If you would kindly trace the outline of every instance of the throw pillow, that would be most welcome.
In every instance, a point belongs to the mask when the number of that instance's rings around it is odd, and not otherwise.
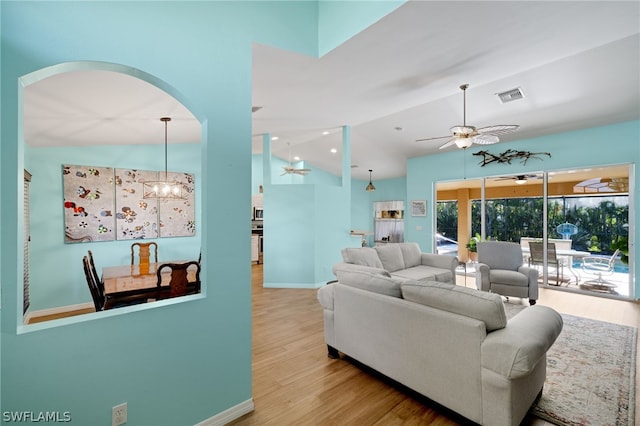
[[[406,269],[420,265],[421,265],[421,257],[422,253],[418,243],[412,242],[399,244],[402,254],[404,262],[404,269]]]
[[[394,272],[403,269],[405,269],[405,265],[401,249],[399,244],[388,244],[384,245],[375,247],[375,249],[384,269],[390,272]]]
[[[383,269],[383,266],[377,253],[375,249],[368,247],[364,247],[360,248],[346,248],[342,250],[342,254],[344,262],[354,264],[373,267]]]

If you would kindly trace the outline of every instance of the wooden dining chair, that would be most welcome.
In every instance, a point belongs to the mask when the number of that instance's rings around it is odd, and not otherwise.
[[[98,288],[103,296],[104,294],[104,284],[101,279],[97,271],[97,269],[95,265],[94,258],[91,250],[88,250],[88,254],[87,255],[91,272],[98,287]]]
[[[156,242],[142,243],[136,242],[131,245],[131,265],[135,265],[135,247],[138,247],[138,254],[139,264],[150,264],[151,252],[151,248],[153,245],[154,262],[157,263],[158,261],[158,246]]]
[[[167,293],[166,286],[162,286],[163,281],[162,272],[165,269],[169,269],[171,273],[168,291],[168,297],[175,297],[190,294],[198,294],[201,286],[199,274],[201,269],[199,261],[190,261],[183,263],[168,263],[160,265],[157,270],[157,285],[159,298],[165,298]],[[189,281],[189,275],[188,268],[195,267],[195,280]]]
[[[100,311],[104,310],[104,306],[105,302],[104,298],[99,289],[93,273],[91,269],[90,261],[88,256],[83,256],[83,263],[84,271],[87,283],[94,303],[95,310]]]

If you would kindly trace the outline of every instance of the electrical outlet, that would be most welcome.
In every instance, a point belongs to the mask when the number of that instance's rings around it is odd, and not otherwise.
[[[117,405],[112,408],[112,426],[119,426],[125,424],[127,421],[127,402]]]

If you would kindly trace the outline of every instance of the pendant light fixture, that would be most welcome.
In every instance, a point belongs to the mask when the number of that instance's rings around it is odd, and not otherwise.
[[[183,185],[179,182],[168,180],[167,163],[167,150],[168,146],[167,135],[168,122],[171,121],[171,117],[163,117],[159,119],[165,124],[165,161],[164,180],[143,182],[143,199],[183,199],[182,188]]]
[[[366,190],[367,192],[371,192],[375,191],[376,188],[375,187],[372,183],[371,175],[372,171],[372,169],[369,169],[370,176],[370,180],[368,186],[367,184]]]

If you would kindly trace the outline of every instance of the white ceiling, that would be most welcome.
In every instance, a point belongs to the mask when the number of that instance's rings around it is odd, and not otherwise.
[[[500,137],[503,142],[640,119],[640,2],[583,1],[561,2],[411,1],[321,58],[309,57],[263,45],[254,45],[253,105],[263,107],[253,114],[253,152],[261,152],[261,134],[267,133],[280,138],[272,143],[274,154],[286,159],[290,143],[292,155],[301,156],[307,167],[318,167],[339,175],[341,171],[341,125],[351,125],[353,177],[366,180],[371,168],[375,179],[405,176],[407,158],[437,153],[443,141],[414,142],[419,138],[449,135],[450,126],[462,124],[462,94],[458,86],[468,82],[466,123],[480,127],[497,124],[519,124],[518,132]],[[200,139],[199,123],[180,103],[148,83],[120,74],[104,71],[76,71],[42,80],[25,88],[25,141],[32,146],[74,146],[92,144],[164,143],[164,126],[158,118],[169,115],[174,119],[169,125],[169,143],[194,142]],[[495,93],[520,87],[526,98],[501,105]],[[330,148],[338,148],[338,154],[330,154]]]

